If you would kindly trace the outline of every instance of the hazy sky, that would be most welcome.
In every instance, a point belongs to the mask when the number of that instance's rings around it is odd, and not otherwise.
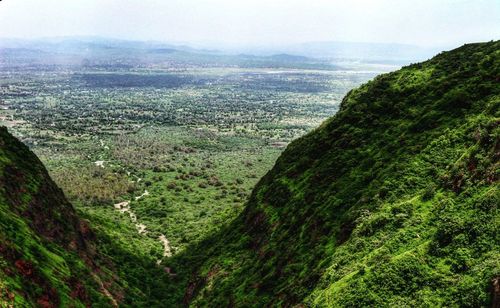
[[[395,42],[431,46],[456,45],[467,42],[500,39],[500,0],[2,0],[0,4],[0,37],[19,37],[24,38],[81,35],[93,35],[128,39],[155,40],[175,42],[220,42],[239,45],[258,45],[283,44],[312,41],[332,41]]]

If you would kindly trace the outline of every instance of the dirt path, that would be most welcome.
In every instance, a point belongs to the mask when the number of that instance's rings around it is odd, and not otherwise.
[[[149,193],[146,189],[143,194],[139,196],[135,197],[135,199],[136,201],[144,197],[149,195]],[[140,180],[139,178],[138,182]]]
[[[171,257],[172,255],[169,241],[168,240],[165,236],[165,235],[162,234],[158,239],[163,244],[164,248],[163,257]]]
[[[138,233],[142,235],[143,234],[144,234],[148,233],[146,225],[142,224],[137,224],[135,225],[138,230]]]

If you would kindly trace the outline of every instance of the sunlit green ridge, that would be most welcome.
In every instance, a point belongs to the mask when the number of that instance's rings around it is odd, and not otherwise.
[[[179,256],[177,266],[181,268],[186,260],[197,265],[184,292],[184,301],[196,306],[293,306],[301,303],[308,306],[351,307],[384,306],[451,306],[476,307],[492,305],[492,284],[500,275],[499,159],[500,83],[500,42],[467,45],[438,55],[429,61],[408,66],[396,72],[385,74],[349,93],[345,98],[338,113],[311,133],[291,143],[272,169],[257,185],[243,214],[227,228]]]

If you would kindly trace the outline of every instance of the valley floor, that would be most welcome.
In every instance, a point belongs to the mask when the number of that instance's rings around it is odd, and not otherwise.
[[[1,73],[0,90],[2,97],[0,115],[1,123],[10,127],[10,131],[31,147],[44,163],[52,176],[81,214],[88,218],[102,239],[100,248],[120,265],[140,257],[145,271],[157,271],[167,281],[178,274],[163,262],[220,229],[240,214],[252,188],[269,169],[289,142],[311,130],[336,111],[342,97],[347,91],[377,74],[377,71],[351,71],[202,68],[180,73],[147,70],[98,72],[86,70],[53,71],[49,69],[39,68],[21,73]],[[129,286],[131,298],[137,301],[145,292],[139,284]],[[130,267],[121,271],[128,282],[140,276]],[[174,77],[184,78],[186,84],[171,86],[167,83]],[[124,75],[135,80],[133,86],[124,85]]]

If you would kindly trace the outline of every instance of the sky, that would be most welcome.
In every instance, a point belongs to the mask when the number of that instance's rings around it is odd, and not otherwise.
[[[231,46],[259,46],[282,45],[316,41],[337,41],[403,43],[426,47],[458,45],[468,42],[484,41],[500,39],[500,0],[2,0],[0,4],[0,38],[31,38],[69,36],[95,36],[139,40],[152,40],[176,43],[192,43],[223,44]]]

